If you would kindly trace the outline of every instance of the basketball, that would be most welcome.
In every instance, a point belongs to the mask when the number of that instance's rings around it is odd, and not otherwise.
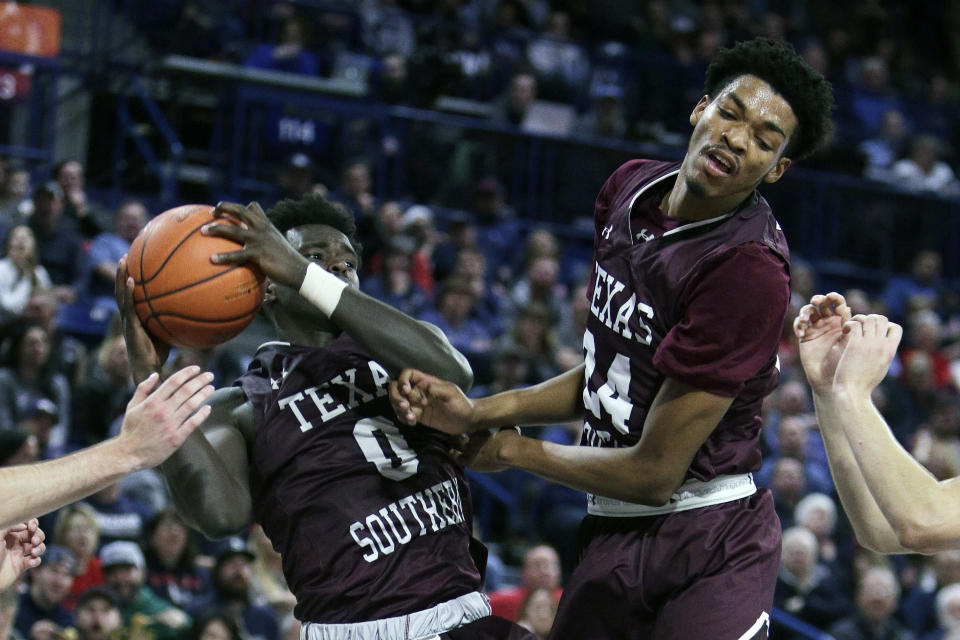
[[[209,260],[212,254],[236,251],[242,246],[228,239],[202,235],[201,227],[209,222],[232,223],[230,218],[213,218],[213,206],[192,204],[180,206],[161,213],[148,223],[132,243],[127,256],[127,271],[134,281],[133,301],[137,315],[147,331],[160,340],[181,347],[206,348],[222,343],[237,335],[253,320],[263,300],[263,273],[254,265],[216,265]]]

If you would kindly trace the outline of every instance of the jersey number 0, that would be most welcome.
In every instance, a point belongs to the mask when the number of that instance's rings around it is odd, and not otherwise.
[[[365,418],[357,422],[353,432],[355,439],[363,453],[366,460],[374,464],[380,474],[389,479],[399,481],[417,474],[419,463],[416,452],[411,448],[396,424],[382,417]]]

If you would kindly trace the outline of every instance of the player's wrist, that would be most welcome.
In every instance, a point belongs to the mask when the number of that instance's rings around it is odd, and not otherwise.
[[[341,280],[315,263],[309,263],[299,289],[300,294],[330,318],[339,303],[343,291],[348,284]]]

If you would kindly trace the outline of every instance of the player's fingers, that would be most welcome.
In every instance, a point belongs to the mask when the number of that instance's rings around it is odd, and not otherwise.
[[[251,201],[247,206],[247,211],[251,218],[256,221],[261,221],[266,220],[266,215],[264,211],[259,202],[255,201]]]
[[[24,557],[24,569],[32,569],[38,567],[42,562],[42,558],[38,556],[31,556],[33,555]]]
[[[863,323],[857,320],[856,317],[844,323],[843,328],[844,333],[848,334],[849,337],[854,338],[858,338],[863,336]]]
[[[153,372],[145,379],[137,385],[135,392],[131,399],[128,403],[128,407],[132,407],[141,403],[151,392],[157,384],[160,375],[156,372]]]
[[[177,407],[187,402],[196,395],[213,381],[214,377],[212,373],[204,371],[187,379],[180,385],[174,389],[170,396],[172,401],[176,403]]]
[[[36,558],[38,560],[43,554],[46,550],[46,545],[42,542],[35,545],[30,549],[29,556]]]
[[[886,335],[890,340],[894,342],[894,346],[898,345],[901,339],[903,334],[903,330],[902,326],[896,323],[890,322],[887,327]]]
[[[159,386],[155,392],[157,399],[162,400],[166,400],[175,394],[183,385],[197,376],[201,373],[201,367],[197,365],[189,365],[178,370],[171,375]]]
[[[889,320],[885,316],[877,314],[870,314],[868,317],[868,324],[867,328],[870,332],[870,335],[874,335],[882,337],[885,337],[887,333],[887,325],[889,324]]]
[[[399,393],[407,393],[412,386],[411,379],[415,371],[414,369],[407,368],[402,370],[400,374],[397,376],[396,381]]]
[[[204,225],[201,229],[201,233],[206,236],[211,236],[225,238],[241,244],[245,244],[245,229],[237,224],[221,223],[210,223]]]
[[[241,263],[249,261],[253,254],[248,249],[243,249],[236,251],[223,253],[211,254],[210,260],[215,264],[228,264]]]
[[[243,204],[233,202],[221,201],[214,207],[212,214],[214,218],[221,218],[227,216],[233,217],[241,222],[247,223],[249,215],[247,209]]]
[[[214,385],[208,384],[199,389],[184,400],[177,408],[176,419],[181,422],[185,421],[187,417],[197,411],[213,394],[215,390]]]
[[[211,405],[204,405],[190,415],[183,421],[178,430],[179,442],[183,442],[188,436],[208,418],[212,411]]]

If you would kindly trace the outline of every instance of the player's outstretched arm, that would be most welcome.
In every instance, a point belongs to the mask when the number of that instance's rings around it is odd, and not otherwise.
[[[865,480],[880,509],[893,528],[902,547],[909,551],[928,553],[960,547],[960,480],[955,478],[939,482],[900,445],[871,401],[870,392],[884,377],[902,336],[902,329],[882,316],[854,316],[843,328],[848,334],[847,343],[837,369],[830,397],[840,415],[844,417],[842,425]]]
[[[794,332],[798,339],[801,361],[813,394],[815,408],[831,471],[838,494],[860,544],[874,551],[885,553],[906,552],[897,535],[879,507],[864,478],[843,426],[850,418],[842,404],[836,402],[832,390],[837,368],[847,342],[848,334],[844,332],[844,324],[851,318],[851,312],[841,294],[832,292],[826,295],[816,295],[802,308],[794,322]]]
[[[298,291],[332,319],[340,328],[361,343],[375,359],[396,376],[405,366],[413,367],[453,382],[466,390],[472,385],[473,373],[465,357],[453,348],[446,336],[435,326],[417,320],[351,286],[298,253],[271,223],[257,202],[246,206],[235,203],[220,202],[215,208],[214,216],[228,215],[238,220],[242,225],[211,224],[204,229],[205,234],[229,238],[243,245],[243,250],[216,256],[218,263],[256,262],[271,280]]]
[[[455,384],[415,369],[404,369],[390,387],[390,399],[398,418],[403,422],[411,425],[419,423],[453,434],[462,434],[498,427],[567,422],[580,416],[582,412],[581,395],[584,383],[584,366],[582,365],[532,387],[508,391],[475,400],[468,399],[460,388]]]
[[[53,510],[87,496],[135,471],[156,466],[172,454],[208,415],[208,410],[199,408],[214,390],[209,385],[212,375],[203,373],[195,366],[180,370],[158,386],[158,377],[153,375],[139,385],[128,405],[120,434],[101,443],[60,458],[39,463],[0,469],[0,485],[8,498],[0,502],[0,527],[7,527]]]
[[[668,378],[662,384],[644,424],[643,435],[635,446],[624,448],[600,448],[560,445],[522,436],[511,430],[503,430],[491,436],[476,456],[487,470],[511,467],[522,469],[554,482],[579,490],[640,504],[663,506],[682,483],[693,457],[732,403],[732,399],[701,391],[679,381]]]

